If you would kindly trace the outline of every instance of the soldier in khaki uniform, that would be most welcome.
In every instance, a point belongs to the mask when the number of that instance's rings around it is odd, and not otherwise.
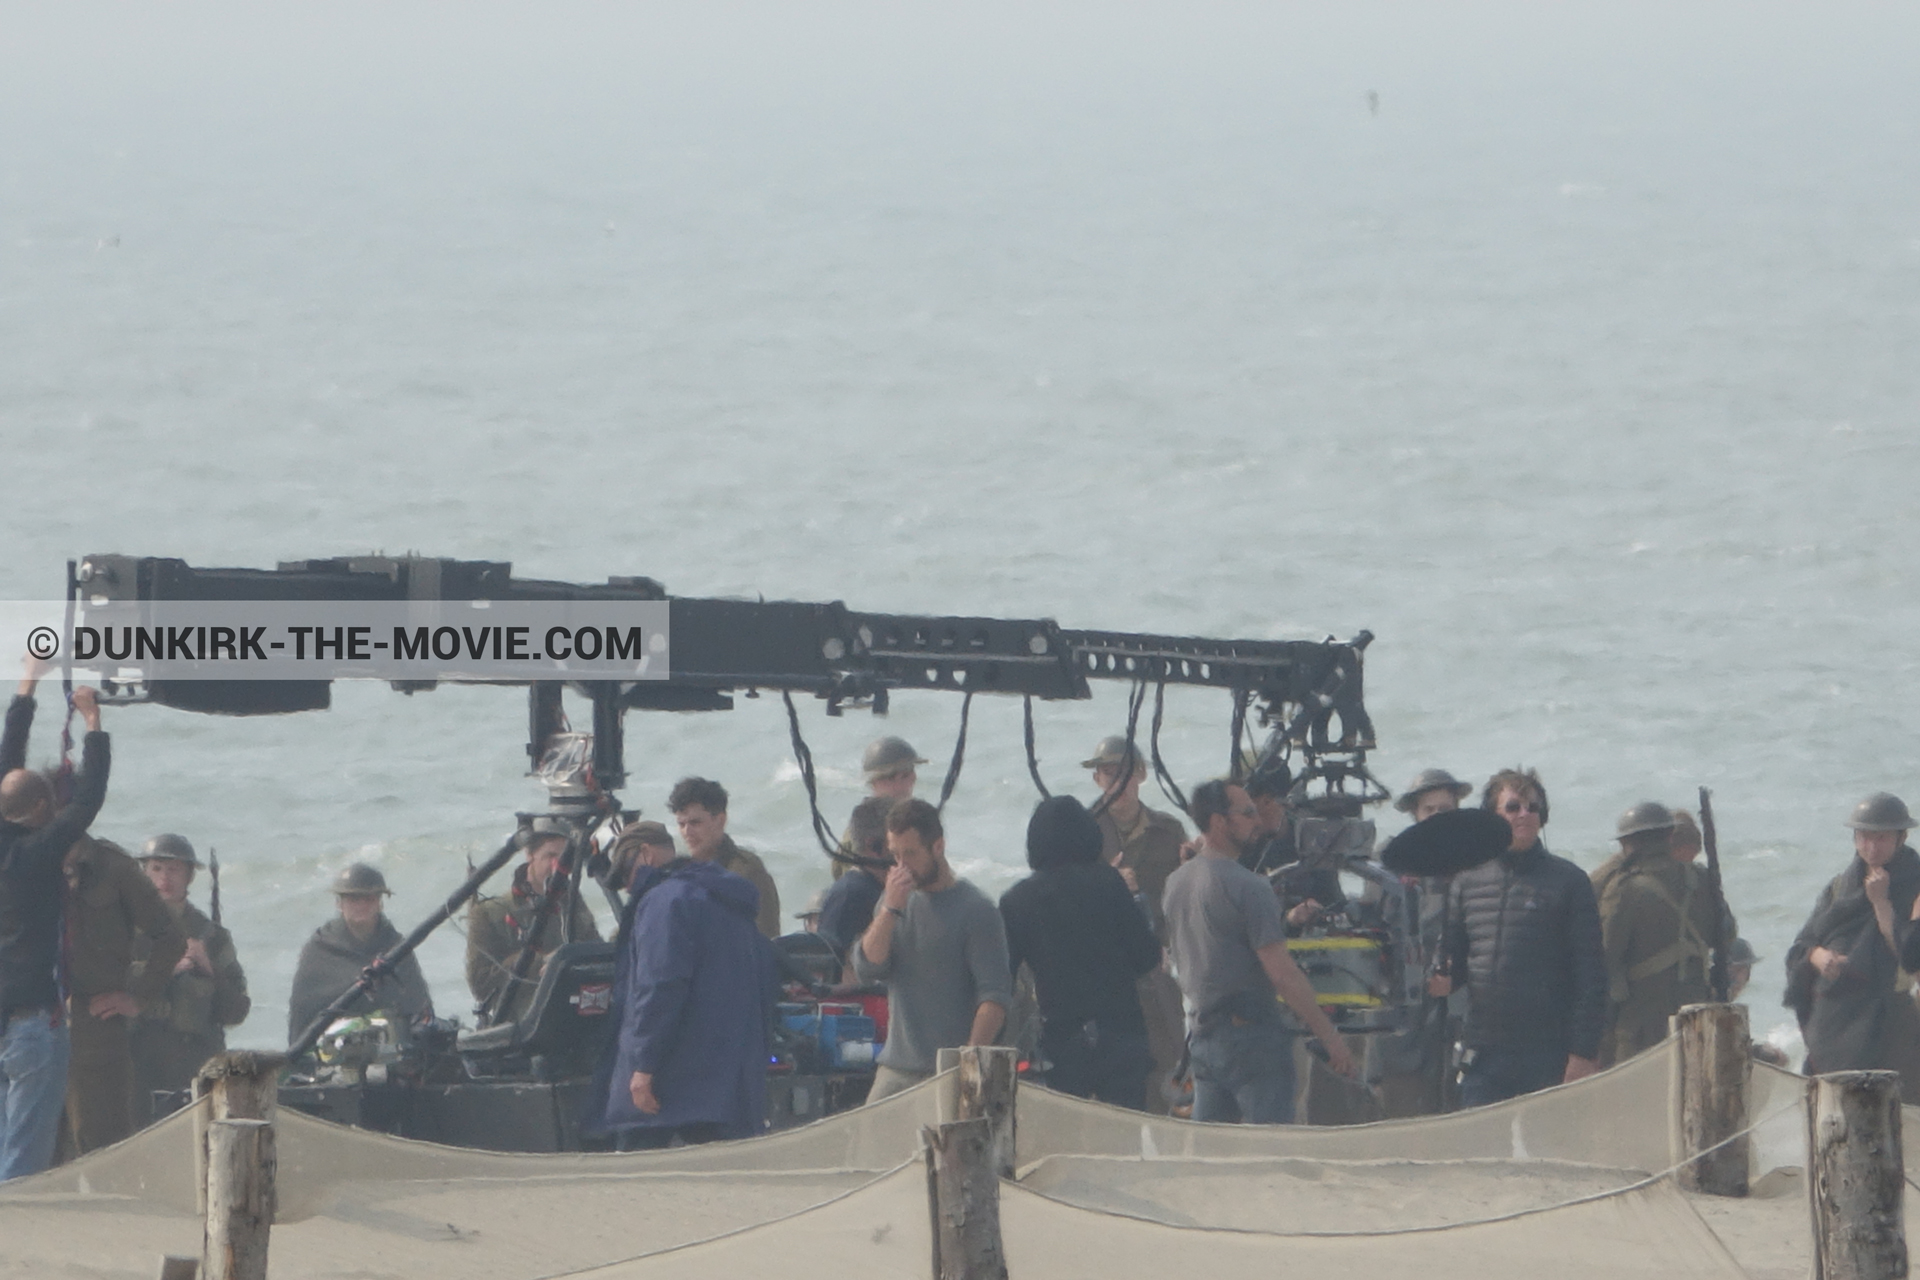
[[[1102,856],[1120,871],[1134,892],[1145,900],[1156,937],[1165,945],[1167,935],[1162,900],[1165,883],[1181,863],[1180,849],[1189,837],[1179,818],[1146,806],[1139,794],[1147,769],[1144,753],[1118,734],[1102,739],[1082,766],[1091,770],[1103,797],[1094,809],[1103,840]],[[1185,1015],[1179,987],[1163,965],[1138,979],[1137,988],[1146,1022],[1152,1066],[1146,1089],[1147,1112],[1164,1115],[1168,1110],[1167,1087],[1184,1054],[1186,1039]]]
[[[252,1008],[245,977],[230,932],[212,921],[188,901],[188,891],[200,864],[191,843],[179,835],[163,834],[146,841],[139,863],[187,938],[185,954],[173,967],[162,995],[146,1003],[131,1030],[136,1085],[135,1116],[141,1124],[158,1118],[153,1109],[154,1094],[186,1090],[199,1066],[226,1049],[226,1028],[242,1023]],[[153,950],[153,939],[143,932],[135,939],[135,970],[143,974]]]
[[[908,743],[898,736],[885,736],[871,742],[864,750],[862,760],[863,777],[869,791],[869,799],[878,798],[893,801],[912,797],[917,783],[917,765],[929,762]],[[847,853],[855,852],[853,823],[851,819],[840,840],[840,848]],[[849,863],[834,858],[831,862],[831,877],[837,881],[851,868]]]
[[[1668,1020],[1682,1005],[1710,1000],[1708,977],[1715,908],[1705,873],[1691,863],[1691,849],[1673,849],[1674,815],[1664,806],[1649,800],[1627,810],[1616,824],[1623,855],[1594,876],[1602,883],[1599,906],[1609,985],[1609,1017],[1601,1051],[1601,1065],[1613,1065],[1658,1043],[1668,1034]],[[1730,915],[1724,920],[1724,936],[1730,943],[1736,932]]]
[[[571,840],[566,828],[542,817],[522,837],[527,860],[515,870],[509,893],[498,897],[476,897],[468,908],[465,977],[479,1007],[485,1011],[483,1026],[517,1021],[528,1011],[546,959],[563,941],[564,900],[548,904],[547,893]],[[563,877],[554,891],[574,898],[570,939],[576,942],[601,940],[596,924],[584,900],[571,894]]]
[[[85,836],[71,847],[64,861],[68,890],[66,913],[70,947],[70,1010],[73,1047],[67,1094],[68,1135],[77,1156],[129,1137],[136,1127],[132,1028],[145,1006],[163,997],[173,970],[187,950],[187,935],[135,860],[111,842]],[[146,963],[136,966],[136,936],[147,935]]]

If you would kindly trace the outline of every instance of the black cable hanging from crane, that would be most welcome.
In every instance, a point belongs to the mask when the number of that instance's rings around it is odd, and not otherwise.
[[[791,741],[795,759],[808,797],[812,829],[823,850],[831,860],[858,867],[886,868],[890,863],[853,854],[842,848],[830,825],[819,809],[816,771],[811,751],[803,737],[796,708],[789,692],[783,691],[782,696],[789,722]]]
[[[1033,697],[1027,694],[1024,698],[1023,715],[1024,741],[1029,775],[1043,799],[1051,799],[1051,793],[1041,778],[1037,758],[1035,729],[1033,715]]]
[[[965,753],[971,704],[974,695],[971,690],[964,694],[961,710],[959,728],[949,767],[943,781],[937,808],[943,811],[956,786],[962,771]]]
[[[1150,745],[1151,759],[1157,782],[1165,795],[1184,813],[1188,812],[1188,800],[1173,778],[1162,757],[1159,742],[1164,712],[1165,682],[1156,685],[1155,703],[1150,732]]]
[[[1126,752],[1121,763],[1122,768],[1121,781],[1118,785],[1108,788],[1090,808],[1088,813],[1097,818],[1109,808],[1113,800],[1131,778],[1134,770],[1142,761],[1136,745],[1138,720],[1145,701],[1146,687],[1145,680],[1136,680],[1129,695],[1126,731]]]
[[[1245,736],[1250,690],[1235,688],[1233,692],[1233,706],[1230,730],[1230,750],[1227,777],[1242,781],[1251,776],[1253,767],[1257,760],[1249,760],[1246,754]]]

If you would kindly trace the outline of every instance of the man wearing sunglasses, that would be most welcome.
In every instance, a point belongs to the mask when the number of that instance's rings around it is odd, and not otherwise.
[[[1459,1099],[1464,1107],[1482,1106],[1594,1073],[1606,1014],[1608,983],[1599,917],[1591,880],[1574,863],[1550,854],[1539,839],[1550,812],[1544,787],[1534,771],[1506,770],[1492,776],[1483,792],[1482,807],[1498,813],[1513,829],[1509,848],[1491,861],[1456,876],[1452,887],[1445,976],[1435,978],[1430,990],[1435,996],[1449,994],[1455,981],[1464,980],[1470,992]]]

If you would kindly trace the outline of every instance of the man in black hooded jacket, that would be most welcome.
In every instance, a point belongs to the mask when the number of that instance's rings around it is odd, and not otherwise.
[[[1499,813],[1514,832],[1509,849],[1487,863],[1454,877],[1446,951],[1449,977],[1436,978],[1429,994],[1444,996],[1463,977],[1472,996],[1463,1036],[1468,1052],[1459,1092],[1462,1107],[1480,1106],[1579,1079],[1595,1072],[1607,1009],[1608,980],[1598,909],[1590,878],[1577,865],[1548,853],[1538,836],[1549,815],[1545,789],[1533,771],[1506,770],[1493,776],[1486,786],[1481,806]]]
[[[1011,969],[1016,973],[1023,959],[1032,969],[1044,1026],[1040,1045],[1050,1064],[1046,1083],[1059,1091],[1141,1111],[1145,1104],[1145,1081],[1151,1063],[1145,1022],[1136,988],[1137,980],[1160,963],[1161,949],[1122,875],[1100,857],[1103,839],[1098,825],[1077,798],[1059,796],[1040,802],[1030,821],[1027,836],[1028,861],[1034,873],[1006,892],[999,905],[1007,933]]]

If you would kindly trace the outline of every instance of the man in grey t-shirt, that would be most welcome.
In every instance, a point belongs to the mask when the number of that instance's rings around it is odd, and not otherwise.
[[[1315,992],[1287,951],[1285,919],[1268,879],[1240,865],[1239,859],[1255,839],[1258,813],[1243,787],[1215,779],[1194,789],[1188,812],[1202,832],[1199,854],[1169,877],[1163,899],[1177,980],[1198,1017],[1189,1043],[1194,1082],[1193,1120],[1214,1122],[1291,1123],[1293,1116],[1292,1042],[1279,1017],[1276,993],[1326,1048],[1330,1067],[1344,1077],[1354,1074],[1354,1059],[1316,1001]]]
[[[932,1076],[940,1048],[992,1044],[1004,1022],[1012,988],[1004,927],[995,904],[971,884],[955,877],[946,859],[943,830],[937,809],[923,800],[901,799],[887,812],[887,847],[895,860],[884,887],[879,910],[853,950],[852,960],[858,980],[888,984],[890,1028],[867,1101],[878,1101]]]

